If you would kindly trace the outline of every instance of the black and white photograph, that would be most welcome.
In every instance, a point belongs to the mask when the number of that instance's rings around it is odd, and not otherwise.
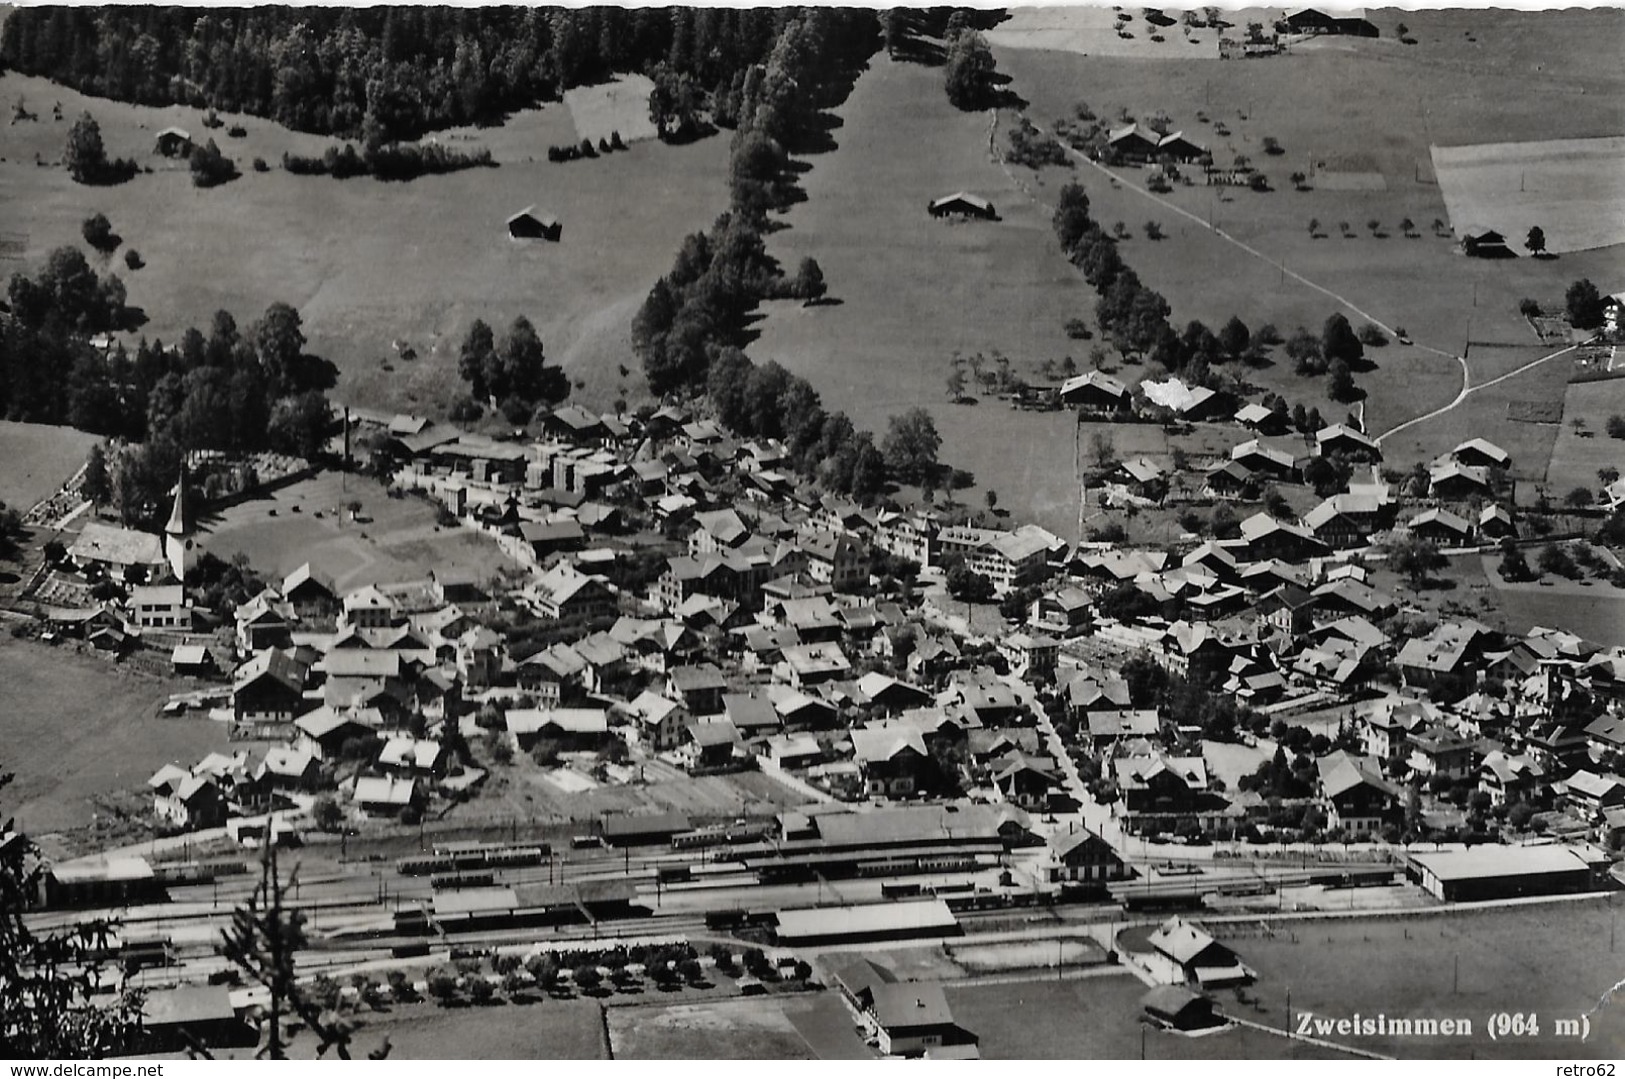
[[[0,5],[0,1060],[129,1065],[49,1075],[190,1076],[198,1061],[1053,1061],[1123,1061],[1162,1077],[1213,1061],[1546,1061],[1527,1075],[1610,1076],[1625,1047],[1625,132],[1625,9],[1145,7],[1098,0],[1045,7]]]

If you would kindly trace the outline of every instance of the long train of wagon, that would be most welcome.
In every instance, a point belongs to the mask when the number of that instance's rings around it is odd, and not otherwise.
[[[478,870],[534,866],[543,864],[551,854],[551,847],[547,844],[499,845],[491,844],[449,844],[425,854],[405,857],[396,861],[396,871],[403,876],[430,876]]]
[[[745,868],[755,872],[763,884],[811,880],[820,875],[827,877],[873,877],[967,871],[992,862],[1003,850],[1002,844],[995,840],[961,845],[958,849],[946,850],[939,847],[837,851],[806,850],[791,852],[766,851],[739,858]]]
[[[706,826],[672,836],[671,845],[674,850],[700,849],[741,844],[760,841],[773,833],[775,826],[769,822],[746,822]]]

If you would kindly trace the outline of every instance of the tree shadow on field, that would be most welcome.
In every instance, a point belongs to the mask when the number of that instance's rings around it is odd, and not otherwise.
[[[834,139],[832,132],[844,127],[844,120],[839,116],[829,111],[821,111],[810,117],[806,130],[800,133],[787,149],[794,154],[815,154],[831,152],[838,149],[838,142]]]
[[[944,49],[940,44],[905,30],[905,36],[893,46],[891,56],[895,61],[913,63],[931,67],[939,67],[945,64],[946,54]]]

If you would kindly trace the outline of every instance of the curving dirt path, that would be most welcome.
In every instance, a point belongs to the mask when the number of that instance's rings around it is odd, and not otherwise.
[[[1373,438],[1379,444],[1386,438],[1415,425],[1447,413],[1459,406],[1472,394],[1491,387],[1525,372],[1550,360],[1557,358],[1575,350],[1576,346],[1571,345],[1523,365],[1511,371],[1476,386],[1470,384],[1470,378],[1465,359],[1460,357],[1463,369],[1463,385],[1456,398],[1443,407],[1402,422]]]

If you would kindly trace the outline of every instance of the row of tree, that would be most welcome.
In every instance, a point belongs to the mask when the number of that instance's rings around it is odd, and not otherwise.
[[[439,175],[472,168],[497,166],[489,150],[483,148],[469,152],[434,143],[419,145],[365,145],[358,151],[354,144],[346,143],[341,147],[328,147],[322,155],[297,155],[285,152],[281,161],[285,170],[300,175],[327,175],[339,180],[359,176],[372,176],[384,181],[408,181],[424,175]]]
[[[793,466],[825,487],[866,501],[880,495],[889,474],[905,482],[938,483],[940,439],[929,413],[919,409],[893,419],[883,447],[877,447],[873,433],[858,430],[844,412],[827,412],[812,384],[774,362],[758,366],[744,353],[749,313],[766,298],[793,297],[812,304],[823,297],[827,287],[817,261],[805,258],[791,279],[766,251],[761,235],[769,213],[797,198],[788,148],[815,147],[822,128],[818,112],[846,94],[859,64],[875,47],[873,16],[868,12],[812,9],[786,22],[765,63],[742,71],[734,100],[715,104],[735,126],[730,158],[730,208],[709,231],[686,237],[670,271],[656,282],[633,323],[633,341],[653,393],[706,393],[721,423],[741,435],[785,440]],[[670,97],[674,89],[657,79],[656,94]]]
[[[371,147],[454,125],[498,123],[510,111],[557,97],[569,87],[599,82],[618,72],[646,71],[663,62],[708,91],[730,89],[743,69],[765,58],[795,10],[770,8],[456,7],[304,8],[286,7],[215,9],[168,7],[88,8],[36,6],[5,22],[0,38],[0,63],[24,73],[45,76],[90,94],[151,105],[185,104],[255,114],[302,131],[359,139]]]
[[[1097,321],[1116,347],[1125,354],[1148,354],[1171,370],[1183,370],[1193,356],[1169,322],[1170,308],[1163,295],[1143,285],[1134,271],[1122,260],[1116,240],[1091,218],[1089,198],[1081,184],[1069,183],[1062,189],[1051,222],[1063,252],[1078,267],[1100,296],[1096,309]]]
[[[658,394],[702,389],[712,358],[722,349],[744,345],[748,314],[765,298],[795,295],[814,300],[823,294],[823,278],[815,263],[803,266],[796,282],[788,282],[776,260],[767,255],[762,237],[767,214],[788,204],[794,195],[787,147],[803,145],[818,128],[816,118],[821,104],[832,103],[849,90],[865,22],[873,30],[869,13],[812,8],[786,21],[765,62],[741,73],[740,99],[730,157],[730,211],[720,216],[709,232],[686,237],[670,272],[657,281],[633,322],[633,347],[642,360],[651,391]]]

